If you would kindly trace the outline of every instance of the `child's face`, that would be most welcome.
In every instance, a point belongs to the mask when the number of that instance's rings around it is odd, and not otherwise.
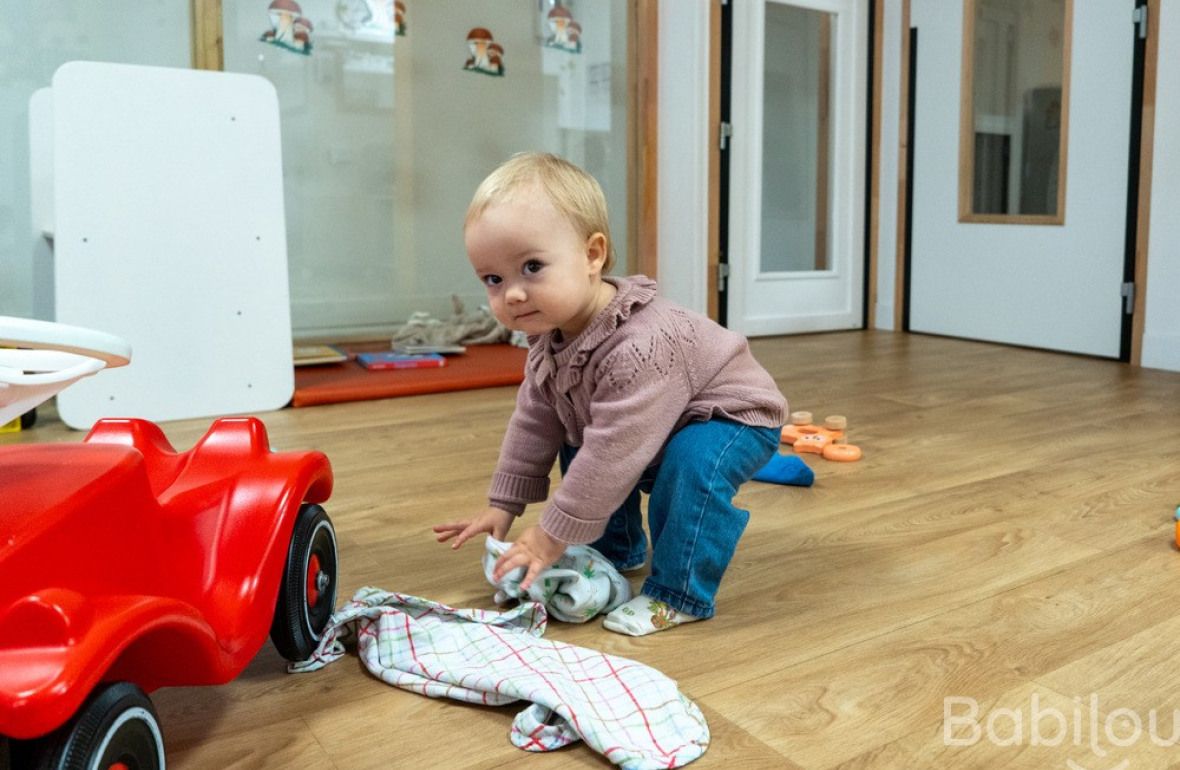
[[[465,245],[471,263],[487,291],[492,312],[506,327],[532,335],[560,329],[565,339],[575,337],[601,308],[602,289],[601,272],[606,256],[606,238],[600,232],[583,239],[537,184],[513,193],[510,199],[490,205],[465,230]]]

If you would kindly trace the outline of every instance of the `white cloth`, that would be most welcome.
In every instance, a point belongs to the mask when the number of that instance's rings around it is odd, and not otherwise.
[[[606,613],[633,598],[630,584],[602,554],[588,545],[570,545],[555,564],[541,572],[525,592],[519,586],[526,573],[525,568],[519,567],[507,573],[498,582],[493,579],[493,569],[496,561],[512,545],[489,536],[486,541],[483,559],[484,572],[487,579],[497,590],[494,597],[497,604],[503,604],[514,599],[529,599],[541,603],[550,614],[565,622],[582,623],[601,613]]]
[[[427,344],[431,345],[454,344],[486,344],[508,342],[513,334],[495,318],[487,307],[481,307],[474,313],[465,312],[463,303],[456,295],[452,295],[453,314],[450,319],[440,320],[423,311],[413,312],[406,323],[394,329],[391,338],[392,344]]]
[[[510,737],[513,744],[527,751],[551,751],[581,739],[611,762],[628,770],[651,770],[681,767],[704,754],[711,736],[700,708],[678,691],[675,682],[654,669],[637,662],[589,649],[542,639],[548,619],[543,605],[528,601],[507,612],[456,609],[418,597],[368,587],[359,590],[351,602],[336,612],[312,658],[288,667],[293,672],[313,671],[344,656],[343,638],[354,635],[363,664],[374,675],[392,685],[433,697],[447,697],[478,704],[501,705],[523,699],[533,704],[515,717]]]

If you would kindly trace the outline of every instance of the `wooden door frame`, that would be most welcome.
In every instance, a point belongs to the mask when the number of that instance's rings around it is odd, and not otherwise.
[[[1141,121],[1140,126],[1139,201],[1135,226],[1134,294],[1132,322],[1130,362],[1135,367],[1141,366],[1143,337],[1145,328],[1148,267],[1148,249],[1150,229],[1152,174],[1154,158],[1154,133],[1159,42],[1159,24],[1162,0],[1147,0],[1148,22],[1144,53]]]
[[[654,279],[658,277],[658,147],[659,23],[658,0],[636,0],[628,4],[631,15],[628,26],[628,69],[636,75],[629,82],[629,122],[628,161],[629,271],[642,273]]]
[[[722,59],[722,0],[710,0],[708,71],[709,85],[708,108],[708,129],[707,133],[709,145],[707,168],[708,201],[707,226],[708,239],[706,255],[706,314],[711,320],[720,321],[720,305],[719,268],[721,261],[720,208],[721,204],[721,137]]]
[[[222,9],[222,0],[191,0],[192,66],[194,69],[220,71],[224,70],[224,55]]]
[[[1148,19],[1143,68],[1142,110],[1139,137],[1140,145],[1138,194],[1139,198],[1135,227],[1134,281],[1135,287],[1129,365],[1141,366],[1142,344],[1145,323],[1151,202],[1151,190],[1159,35],[1158,31],[1162,0],[1147,0]],[[901,34],[897,211],[897,235],[895,259],[894,310],[894,331],[903,331],[907,255],[905,233],[909,215],[907,203],[909,143],[907,137],[910,119],[907,107],[909,101],[911,0],[901,0]],[[875,264],[876,253],[871,257]]]

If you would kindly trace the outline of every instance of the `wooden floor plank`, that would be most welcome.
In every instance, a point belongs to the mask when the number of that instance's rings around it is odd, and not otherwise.
[[[1114,728],[1117,744],[1107,738],[1105,718],[1093,719],[1085,702],[1080,702],[1038,683],[1023,683],[1004,693],[976,704],[957,702],[948,710],[952,717],[931,724],[900,739],[833,766],[830,770],[895,770],[899,768],[938,768],[944,770],[1158,770],[1174,767],[1176,746],[1160,746],[1146,737],[1129,745],[1119,745],[1133,733],[1121,727]]]
[[[1180,617],[1169,618],[1037,678],[1037,683],[1074,697],[1081,697],[1087,701],[1093,696],[1097,697],[1099,710],[1105,715],[1119,709],[1130,709],[1145,718],[1154,709],[1160,717],[1161,735],[1175,738],[1172,743],[1180,742],[1180,667],[1175,664],[1180,658]],[[1172,578],[1180,577],[1173,572]]]
[[[847,761],[875,747],[905,737],[918,725],[929,724],[941,717],[945,697],[970,697],[983,701],[1089,655],[1155,625],[1180,602],[1180,587],[1168,573],[1175,571],[1176,554],[1151,540],[1081,561],[1048,576],[898,630],[759,677],[760,709],[752,713],[743,707],[753,681],[709,694],[709,703],[723,713],[804,767],[822,767]]]

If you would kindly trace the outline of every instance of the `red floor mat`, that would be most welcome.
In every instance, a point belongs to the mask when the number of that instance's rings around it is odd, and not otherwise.
[[[447,365],[441,368],[368,371],[354,361],[338,364],[296,367],[293,406],[298,407],[347,401],[376,399],[488,387],[516,385],[522,382],[527,350],[504,344],[468,346],[466,354],[447,356]],[[338,345],[351,353],[388,349],[388,345]]]

